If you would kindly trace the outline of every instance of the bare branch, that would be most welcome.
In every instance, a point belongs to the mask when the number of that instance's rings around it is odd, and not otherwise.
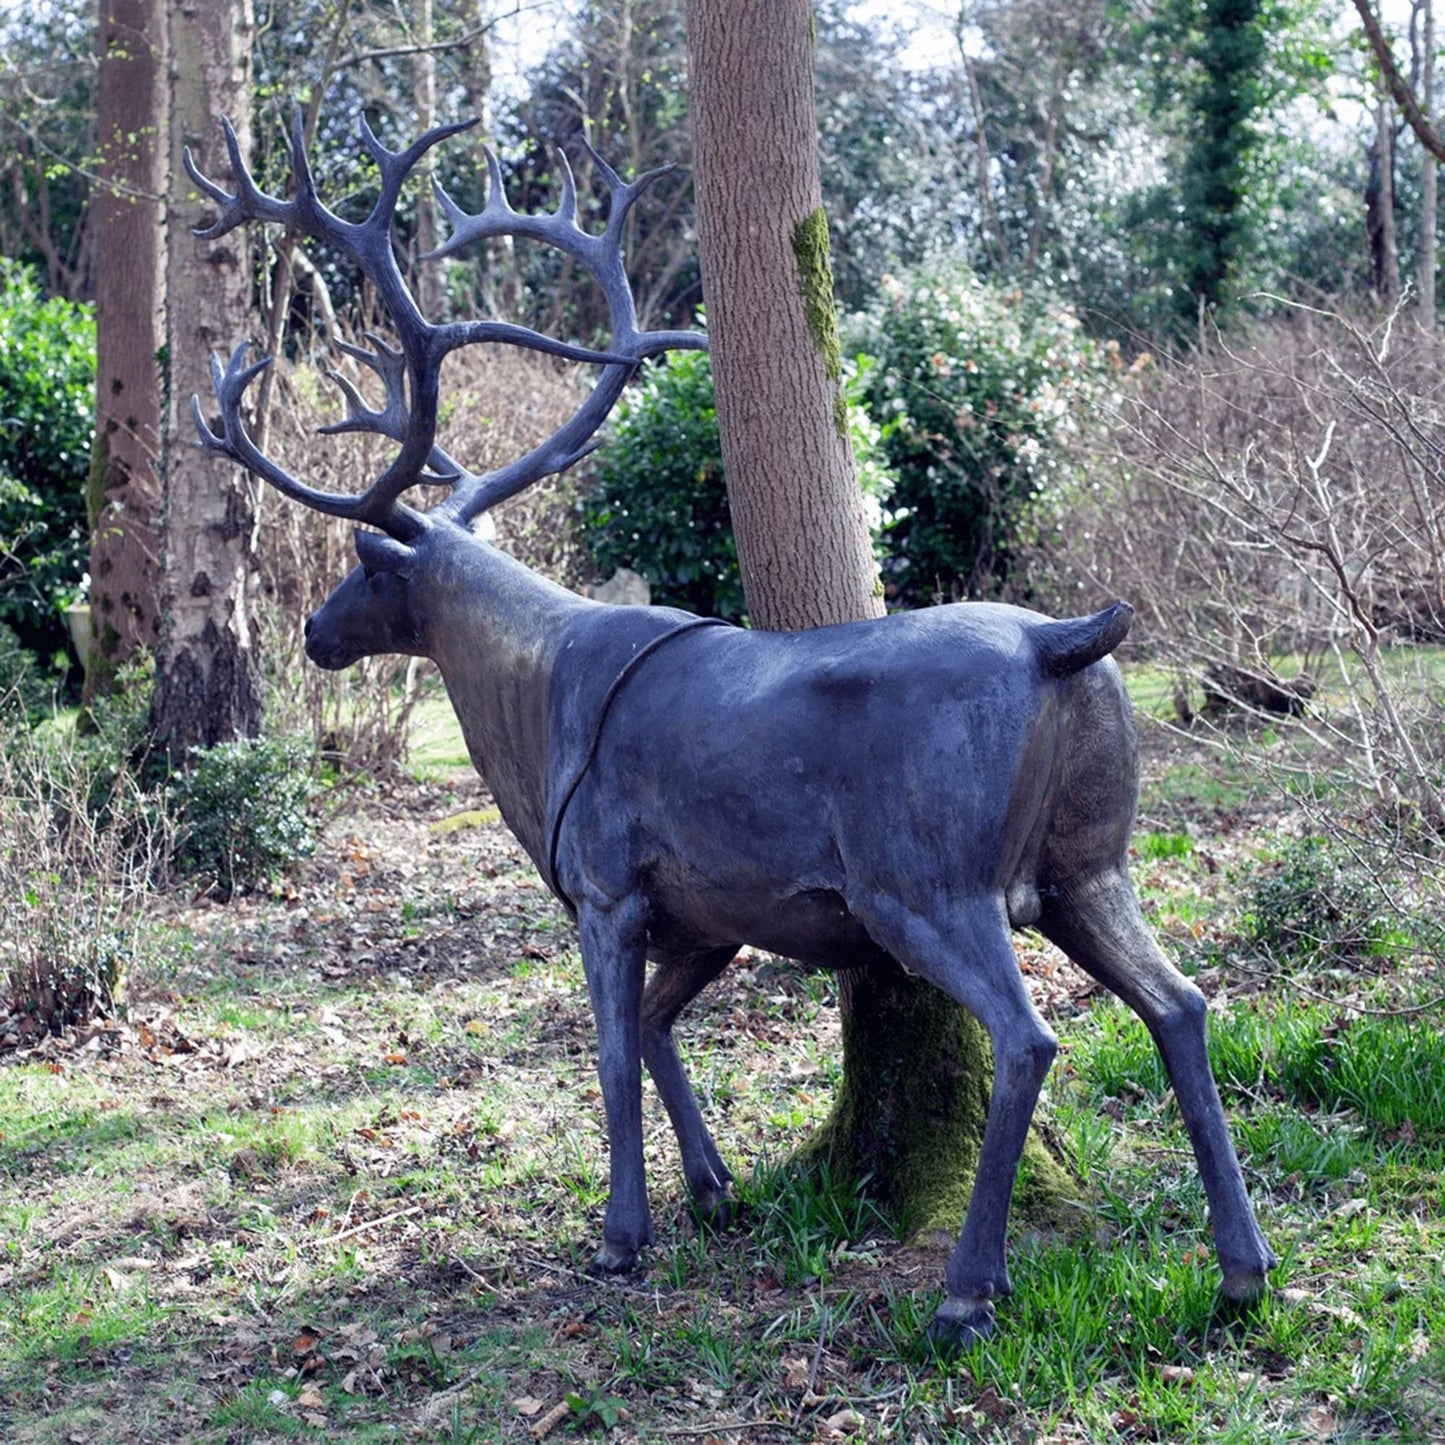
[[[1354,4],[1389,91],[1420,143],[1437,159],[1445,161],[1445,141],[1422,110],[1409,83],[1401,73],[1388,40],[1385,36],[1372,8],[1371,0],[1354,0]]]

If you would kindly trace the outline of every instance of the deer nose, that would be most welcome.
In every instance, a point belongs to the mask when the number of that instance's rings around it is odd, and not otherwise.
[[[314,616],[308,616],[305,621],[303,631],[303,637],[308,639],[313,631],[314,621]]]

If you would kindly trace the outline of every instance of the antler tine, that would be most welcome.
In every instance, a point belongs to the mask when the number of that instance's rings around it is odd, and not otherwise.
[[[295,204],[281,201],[261,191],[244,162],[237,137],[229,119],[222,117],[221,123],[236,189],[233,195],[199,171],[189,146],[183,149],[183,163],[189,176],[221,210],[220,218],[210,227],[194,229],[193,234],[202,239],[218,239],[245,222],[254,220],[289,225],[295,216]]]
[[[575,180],[570,163],[565,152],[558,147],[557,156],[560,163],[562,176],[561,193],[558,206],[554,212],[554,217],[576,229],[580,229],[577,225],[577,197]]]
[[[212,385],[221,408],[222,431],[218,433],[205,421],[198,396],[192,396],[192,410],[202,447],[208,451],[225,456],[263,478],[284,495],[322,513],[375,526],[394,535],[415,535],[422,525],[419,515],[398,502],[393,466],[366,491],[351,497],[321,492],[297,480],[258,449],[250,437],[239,412],[248,384],[273,361],[267,356],[248,366],[244,362],[252,343],[241,342],[224,365],[216,352],[211,357]],[[412,466],[410,478],[415,479],[420,467]]]
[[[298,103],[293,106],[289,140],[292,171],[295,183],[294,211],[296,219],[314,226],[329,221],[334,225],[339,220],[320,204],[305,142],[305,122],[302,106]]]
[[[399,441],[404,435],[408,415],[405,400],[406,359],[403,351],[392,347],[374,333],[367,332],[366,337],[376,349],[372,351],[341,341],[335,343],[340,351],[365,365],[382,380],[386,396],[386,406],[380,411],[368,407],[359,390],[339,371],[329,368],[325,374],[341,389],[348,403],[348,416],[341,421],[319,428],[320,434],[336,434],[344,432],[372,431]]]
[[[541,216],[515,211],[506,198],[499,162],[490,147],[484,147],[489,169],[488,198],[481,211],[474,213],[465,212],[438,182],[435,186],[444,211],[453,228],[453,234],[428,256],[435,258],[449,256],[478,241],[500,235],[513,235],[551,243],[583,260],[584,254],[595,253],[600,239],[589,234],[577,224],[575,182],[565,156],[558,152],[563,164],[562,197],[556,210]]]
[[[406,357],[402,350],[392,347],[376,333],[366,332],[366,337],[376,349],[371,351],[340,340],[335,343],[338,349],[365,365],[382,380],[387,399],[385,407],[379,411],[369,406],[357,387],[341,372],[329,368],[325,374],[341,390],[348,404],[348,415],[343,420],[318,428],[319,434],[375,433],[396,441],[405,440],[409,415],[405,402]],[[428,471],[418,474],[417,482],[429,485],[454,485],[472,474],[435,444],[427,460]]]
[[[584,136],[582,144],[601,175],[609,192],[610,204],[606,230],[609,235],[619,231],[632,207],[643,191],[657,180],[676,169],[675,164],[670,162],[643,173],[631,182],[625,182]]]
[[[388,229],[405,180],[425,153],[444,140],[475,127],[478,123],[476,118],[437,126],[427,131],[403,151],[393,152],[378,139],[362,112],[358,118],[358,128],[364,147],[381,172],[382,184],[380,193],[365,226],[383,220]]]

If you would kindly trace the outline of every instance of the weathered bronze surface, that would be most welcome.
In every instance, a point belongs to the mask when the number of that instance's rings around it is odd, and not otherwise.
[[[1164,1055],[1206,1188],[1226,1294],[1256,1295],[1275,1260],[1254,1219],[1205,1051],[1205,998],[1165,958],[1139,912],[1126,861],[1137,798],[1138,754],[1131,709],[1112,653],[1133,615],[1125,603],[1063,622],[1004,605],[955,605],[789,635],[704,625],[674,609],[607,606],[578,596],[529,571],[473,530],[489,506],[581,457],[637,363],[668,348],[706,345],[694,332],[639,332],[621,261],[622,222],[649,175],[625,184],[594,156],[613,198],[608,225],[598,237],[579,229],[570,178],[558,213],[533,218],[509,208],[494,158],[488,205],[469,216],[442,195],[454,231],[439,256],[495,234],[525,235],[561,247],[590,273],[608,296],[614,332],[608,352],[590,352],[495,322],[434,325],[420,315],[399,274],[389,231],[402,182],[426,149],[462,127],[433,130],[402,153],[387,152],[362,124],[363,142],[382,172],[381,195],[364,223],[346,224],[317,200],[295,130],[295,197],[282,202],[257,191],[232,143],[235,195],[191,172],[222,213],[210,236],[250,220],[275,222],[336,247],[359,262],[390,312],[400,347],[346,348],[385,383],[386,406],[373,411],[348,382],[348,429],[377,431],[400,446],[388,471],[357,497],[320,493],[289,476],[252,445],[240,411],[251,368],[242,349],[214,371],[222,421],[215,431],[196,412],[203,442],[311,507],[379,527],[355,535],[359,564],[306,624],[308,656],[331,669],[383,651],[430,657],[439,665],[471,753],[508,824],[577,922],[594,1011],[610,1148],[611,1190],[597,1266],[626,1271],[652,1237],[644,1174],[640,1064],[645,1061],[674,1126],[689,1187],[702,1209],[725,1214],[731,1183],[673,1047],[672,1022],[745,942],[827,969],[891,957],[974,1012],[992,1038],[996,1072],[976,1186],[932,1331],[942,1341],[967,1341],[992,1329],[995,1299],[1010,1292],[1004,1245],[1008,1207],[1024,1139],[1057,1043],[1023,987],[1009,929],[1033,924],[1141,1015]],[[602,364],[596,388],[557,435],[498,472],[476,476],[436,446],[439,367],[448,352],[480,340],[507,340]],[[450,497],[423,515],[399,500],[418,481],[450,481]]]

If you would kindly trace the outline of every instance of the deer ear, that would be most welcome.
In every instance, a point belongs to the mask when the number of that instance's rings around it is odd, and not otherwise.
[[[414,557],[413,549],[393,539],[378,533],[358,529],[353,533],[355,549],[365,574],[369,577],[381,572],[395,573],[403,577],[409,575]]]

